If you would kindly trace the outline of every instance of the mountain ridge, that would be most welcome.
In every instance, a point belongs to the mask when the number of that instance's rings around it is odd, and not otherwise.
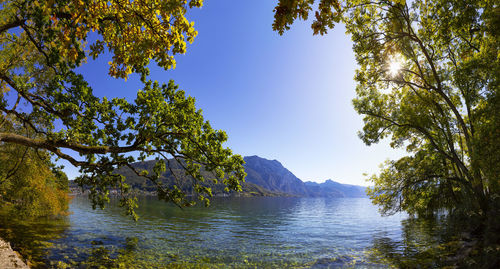
[[[245,162],[245,171],[248,173],[246,181],[263,187],[269,190],[293,194],[294,195],[310,197],[366,197],[366,188],[362,186],[341,183],[328,179],[324,183],[319,183],[308,181],[303,181],[297,177],[277,160],[271,160],[260,157],[256,155],[244,157]],[[259,176],[255,175],[255,171],[261,172]]]
[[[233,192],[227,193],[224,192],[224,185],[219,183],[212,183],[208,181],[202,184],[212,188],[214,195],[219,196],[235,195],[240,196],[289,196],[312,197],[328,197],[332,198],[341,197],[366,197],[365,191],[365,187],[354,185],[340,183],[329,179],[322,183],[318,183],[309,181],[303,181],[297,177],[277,160],[269,160],[255,155],[244,157],[245,163],[244,167],[247,174],[245,181],[242,185],[243,193],[237,193]],[[172,168],[162,174],[161,179],[167,187],[176,185],[189,194],[193,194],[192,179],[188,176],[182,176],[182,179],[175,178],[171,173],[179,174],[183,173],[180,165],[174,162],[170,162]],[[134,189],[149,192],[154,192],[154,187],[152,183],[141,177],[139,177],[128,168],[121,168],[116,170],[116,173],[124,175],[128,184]],[[147,170],[151,172],[155,163],[154,160],[132,163],[134,167]],[[202,173],[209,175],[208,172],[204,171]]]

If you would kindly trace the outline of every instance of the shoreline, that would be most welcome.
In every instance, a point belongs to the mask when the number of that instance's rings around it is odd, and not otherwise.
[[[29,267],[22,259],[21,255],[17,252],[12,249],[10,243],[0,238],[0,268],[5,269],[29,269]]]

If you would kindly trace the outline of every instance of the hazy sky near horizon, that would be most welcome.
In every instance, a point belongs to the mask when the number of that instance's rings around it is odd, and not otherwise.
[[[395,159],[403,153],[390,148],[387,142],[368,147],[358,138],[357,133],[363,127],[362,118],[354,111],[351,100],[355,97],[355,83],[353,79],[356,67],[350,37],[345,34],[343,26],[339,25],[326,36],[313,36],[308,22],[296,22],[291,29],[282,36],[272,30],[274,1],[265,0],[245,1],[217,0],[206,0],[202,8],[189,11],[188,18],[192,19],[199,33],[194,43],[188,46],[187,54],[176,57],[177,69],[167,71],[152,65],[150,78],[165,83],[172,79],[188,94],[196,98],[196,106],[203,110],[204,117],[216,128],[225,130],[230,138],[226,144],[233,152],[244,156],[256,155],[269,159],[277,159],[301,180],[321,182],[328,179],[350,184],[367,185],[363,173],[373,174],[379,170],[379,165],[387,159]],[[107,74],[109,57],[105,56],[84,65],[78,69],[89,82],[97,96],[125,97],[133,101],[137,91],[143,87],[136,75],[132,76],[126,81],[110,78]],[[74,178],[78,171],[65,163],[68,176]]]

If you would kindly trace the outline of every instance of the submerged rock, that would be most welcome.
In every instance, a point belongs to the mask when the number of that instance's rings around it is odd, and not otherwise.
[[[351,265],[351,267],[354,260],[353,257],[347,256],[343,255],[345,256],[341,256],[332,258],[323,258],[319,259],[314,263],[312,267],[315,268],[336,268],[343,267]]]

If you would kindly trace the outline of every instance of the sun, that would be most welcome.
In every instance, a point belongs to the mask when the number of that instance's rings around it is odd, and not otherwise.
[[[400,57],[392,57],[389,62],[389,64],[388,71],[391,77],[396,77],[400,71],[402,66],[402,62]]]

